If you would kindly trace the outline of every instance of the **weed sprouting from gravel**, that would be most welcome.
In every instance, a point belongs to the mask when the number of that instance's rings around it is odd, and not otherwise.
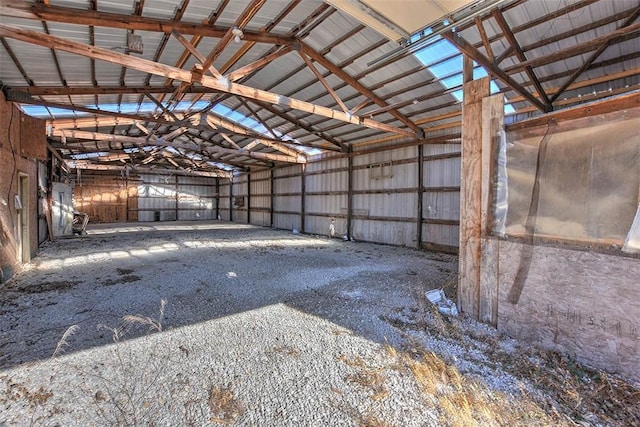
[[[137,325],[149,327],[149,332],[162,332],[162,323],[164,316],[166,305],[166,300],[162,299],[161,298],[159,314],[157,318],[148,317],[139,315],[126,315],[122,318],[126,327]]]
[[[122,342],[135,327],[147,327],[147,333],[162,332],[164,314],[167,302],[163,299],[160,303],[159,313],[156,317],[137,315],[124,315],[120,325],[114,326],[99,324],[97,329],[109,331],[115,344],[110,350],[116,363],[109,370],[99,367],[73,366],[84,377],[94,378],[98,384],[92,387],[83,387],[78,391],[88,396],[77,396],[81,399],[89,400],[95,411],[99,423],[110,425],[153,425],[157,414],[167,398],[162,395],[159,379],[170,361],[170,346],[163,345],[161,340],[155,340],[153,346],[146,352],[139,352]],[[67,329],[53,355],[58,354],[67,345],[67,338],[78,329],[76,325]]]
[[[229,388],[224,387],[212,386],[209,391],[208,405],[212,415],[210,420],[217,423],[230,424],[245,412],[242,404],[234,395],[233,391]]]
[[[67,341],[69,337],[75,333],[79,329],[78,325],[70,325],[72,326],[68,327],[59,341],[54,352],[53,352],[52,356],[54,359],[57,355],[61,354],[64,349],[64,348],[68,346],[68,342]]]

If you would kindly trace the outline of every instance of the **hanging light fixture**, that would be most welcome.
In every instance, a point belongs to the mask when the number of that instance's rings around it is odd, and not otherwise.
[[[242,30],[238,27],[237,26],[232,29],[232,33],[234,37],[234,41],[237,43],[240,43],[241,39],[244,35]]]

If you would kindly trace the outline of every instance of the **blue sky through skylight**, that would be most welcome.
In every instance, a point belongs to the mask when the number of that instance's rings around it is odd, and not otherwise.
[[[462,55],[455,46],[445,39],[439,37],[439,40],[414,53],[414,54],[429,70],[436,78],[440,80],[441,84],[447,89],[461,86],[463,82],[462,72],[463,64]],[[489,75],[484,68],[479,66],[474,61],[474,79],[482,78]],[[459,89],[450,94],[460,102],[463,100],[463,90]],[[493,79],[490,83],[491,93],[497,93],[499,88]],[[510,114],[515,112],[514,108],[509,104],[505,104],[505,113]]]

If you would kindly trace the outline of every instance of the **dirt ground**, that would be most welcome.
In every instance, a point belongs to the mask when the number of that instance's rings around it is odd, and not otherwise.
[[[426,290],[442,288],[454,299],[457,268],[457,257],[381,245],[358,243],[225,222],[147,223],[90,226],[89,235],[49,242],[26,270],[0,289],[0,424],[101,425],[365,425],[369,426],[446,425],[640,425],[640,392],[632,385],[554,353],[537,350],[467,320],[441,316],[423,297]]]

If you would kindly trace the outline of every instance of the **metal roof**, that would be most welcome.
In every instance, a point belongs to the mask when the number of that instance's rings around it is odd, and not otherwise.
[[[305,162],[308,155],[329,150],[343,153],[377,141],[419,142],[433,128],[440,135],[443,126],[458,121],[461,50],[486,69],[495,80],[495,88],[503,92],[514,116],[520,118],[640,88],[640,52],[638,48],[640,0],[479,0],[470,5],[483,12],[474,15],[462,10],[400,45],[320,0],[108,0],[64,1],[0,0],[0,78],[6,96],[30,114],[47,119],[51,144],[66,158],[88,160],[77,167],[109,168],[142,165],[215,173],[223,163],[235,168],[268,167],[285,162]],[[454,46],[441,55],[434,50],[442,37]],[[236,42],[232,31],[236,27],[242,30],[242,38]],[[136,52],[135,39],[141,36],[143,53]],[[203,70],[202,63],[213,66]]]

